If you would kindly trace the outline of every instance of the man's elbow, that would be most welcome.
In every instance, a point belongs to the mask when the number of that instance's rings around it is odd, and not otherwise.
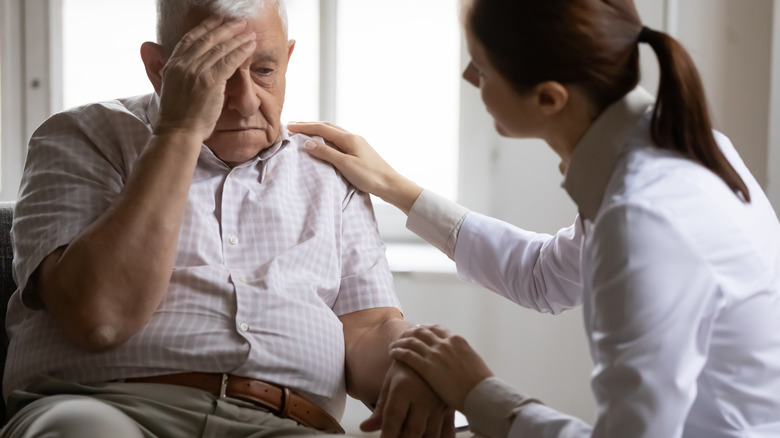
[[[104,312],[99,316],[83,316],[84,312],[74,312],[74,317],[54,318],[63,329],[65,336],[76,346],[88,352],[97,353],[113,350],[123,344],[139,330],[141,326],[119,318],[113,318],[109,316],[113,312]],[[133,328],[134,324],[139,328]],[[76,315],[81,313],[82,317]]]
[[[107,286],[98,286],[99,280],[75,284],[52,275],[40,290],[43,303],[46,310],[57,324],[62,328],[65,335],[71,342],[80,348],[90,352],[102,352],[111,350],[121,345],[143,327],[150,317],[152,312],[147,305],[119,300],[107,293]]]
[[[122,344],[127,339],[121,339],[116,327],[108,324],[103,324],[89,329],[80,337],[80,341],[76,341],[78,345],[89,352],[98,353],[112,350]]]

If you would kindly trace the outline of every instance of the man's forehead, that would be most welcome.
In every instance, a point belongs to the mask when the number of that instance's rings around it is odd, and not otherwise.
[[[228,19],[242,19],[246,20],[250,29],[259,34],[270,34],[266,37],[276,34],[284,34],[284,28],[282,20],[276,8],[269,7],[271,2],[266,2],[266,5],[258,9],[255,14],[238,17],[225,17]],[[219,13],[207,7],[196,5],[190,8],[184,16],[183,23],[182,35],[196,26],[209,17]],[[286,34],[284,38],[286,41]]]

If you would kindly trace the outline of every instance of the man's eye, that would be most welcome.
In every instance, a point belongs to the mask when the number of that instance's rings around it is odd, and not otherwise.
[[[255,74],[262,76],[267,76],[273,73],[274,70],[270,68],[255,68],[251,71]]]

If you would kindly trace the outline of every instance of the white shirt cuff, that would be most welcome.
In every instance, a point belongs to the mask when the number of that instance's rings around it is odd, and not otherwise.
[[[408,229],[418,235],[444,253],[450,258],[454,260],[454,252],[460,227],[469,210],[462,206],[429,190],[423,190],[413,205],[409,213],[406,225]]]
[[[521,407],[530,403],[541,403],[537,400],[522,396],[512,386],[496,377],[490,377],[477,384],[469,393],[464,402],[462,413],[468,418],[470,430],[479,435],[483,435],[489,438],[507,438],[514,419],[518,411]]]

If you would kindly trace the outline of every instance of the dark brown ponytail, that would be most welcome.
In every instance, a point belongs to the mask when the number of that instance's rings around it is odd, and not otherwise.
[[[485,49],[492,65],[522,94],[541,82],[550,81],[581,86],[602,110],[630,92],[639,82],[639,64],[638,35],[653,48],[659,60],[661,71],[658,97],[652,120],[652,138],[659,147],[673,150],[713,171],[738,195],[749,203],[750,195],[746,185],[725,157],[714,138],[702,84],[695,66],[684,48],[667,34],[643,28],[633,0],[471,0],[465,10],[465,24]]]
[[[719,176],[737,194],[741,194],[746,202],[750,202],[750,193],[745,183],[723,154],[714,137],[702,83],[695,65],[687,52],[675,39],[664,33],[644,28],[641,39],[652,47],[658,59],[661,72],[657,100],[653,113],[651,133],[654,141],[659,147],[674,150],[701,164]]]

